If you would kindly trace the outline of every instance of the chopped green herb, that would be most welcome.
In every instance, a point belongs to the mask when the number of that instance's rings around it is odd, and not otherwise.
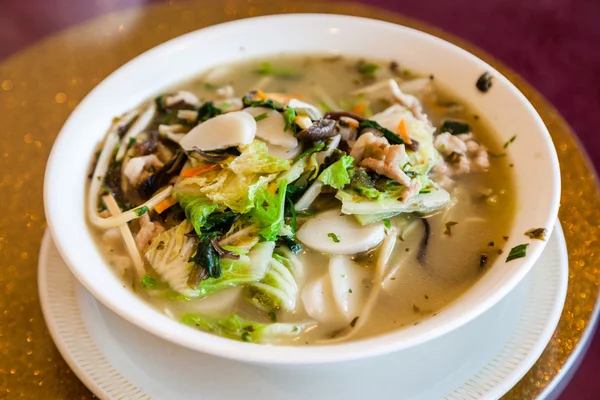
[[[301,77],[301,74],[294,70],[289,68],[277,67],[273,66],[270,62],[261,62],[256,72],[257,73],[263,75],[268,75],[284,79],[297,79]]]
[[[352,289],[348,289],[348,293],[352,294],[350,293],[352,293]]]
[[[445,235],[452,236],[451,227],[456,225],[459,223],[454,221],[453,221],[449,221],[445,223],[445,226],[446,228],[444,232]]]
[[[384,226],[388,229],[392,228],[391,227],[391,223],[390,219],[387,219],[387,218],[383,220]]]
[[[293,131],[294,123],[294,119],[297,115],[295,110],[291,107],[286,107],[282,114],[284,118],[285,122],[284,131],[288,130],[290,127]]]
[[[440,127],[439,131],[442,133],[447,132],[451,134],[451,135],[455,135],[466,134],[472,131],[471,126],[467,123],[459,121],[453,120],[445,120]]]
[[[147,213],[149,210],[147,206],[144,206],[134,209],[135,214],[139,217],[140,217]]]
[[[415,304],[413,304],[413,310],[415,313],[419,313],[420,312],[420,308]]]
[[[148,289],[153,289],[158,283],[158,281],[150,276],[149,275],[145,275],[141,280],[141,284],[143,288]]]
[[[507,236],[503,236],[503,239],[506,241],[508,241],[509,237]]]
[[[486,93],[491,88],[492,84],[492,77],[488,72],[484,72],[478,79],[476,83],[476,86],[478,90],[484,93]]]
[[[275,323],[276,321],[277,323],[277,317],[275,312],[269,312],[268,315],[270,320]]]
[[[380,67],[380,66],[374,63],[366,62],[360,62],[358,65],[358,69],[359,73],[360,73],[367,76],[373,76],[375,73]]]
[[[495,245],[494,241],[490,241],[488,244],[488,246],[493,247]]]
[[[508,256],[507,257],[506,262],[508,262],[516,259],[525,257],[526,255],[526,250],[529,245],[530,244],[521,244],[516,246],[511,249]]]
[[[198,110],[198,117],[197,122],[203,122],[216,116],[220,115],[222,112],[220,108],[216,107],[212,101],[206,101]]]
[[[295,333],[299,332],[300,328],[297,326],[293,326],[293,332]]]
[[[328,233],[327,236],[331,238],[335,243],[339,243],[340,241],[339,237],[334,233]]]
[[[255,121],[257,121],[257,122],[262,120],[268,117],[268,113],[265,112],[265,113],[260,114],[254,117]]]
[[[351,321],[350,326],[350,327],[354,327],[356,324],[359,318],[359,316],[357,316]]]
[[[130,147],[136,143],[137,141],[138,140],[134,137],[130,137],[132,138],[129,138],[128,147]]]
[[[250,337],[250,333],[246,331],[242,333],[241,338],[243,341],[247,342],[251,341]]]
[[[517,136],[518,135],[515,135],[511,137],[503,146],[504,149],[506,149],[510,144],[514,142]]]
[[[532,239],[543,240],[547,240],[547,236],[548,232],[546,228],[533,228],[524,233],[524,234]]]

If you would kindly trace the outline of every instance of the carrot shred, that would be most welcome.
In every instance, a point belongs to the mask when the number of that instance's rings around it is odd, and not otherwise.
[[[403,119],[399,122],[397,130],[400,136],[406,144],[412,144],[412,141],[409,136],[406,126],[405,120]]]
[[[207,172],[216,170],[220,168],[221,167],[217,164],[212,164],[208,165],[203,165],[195,168],[191,168],[183,170],[181,172],[180,176],[185,177],[190,177],[198,175]]]
[[[261,90],[257,90],[257,96],[262,100],[266,99],[267,97],[267,95]]]
[[[352,110],[355,114],[363,115],[367,105],[367,102],[365,101],[361,101],[361,102],[355,105]]]
[[[154,206],[153,210],[160,214],[178,202],[177,200],[171,197],[169,197],[164,200],[163,200]]]

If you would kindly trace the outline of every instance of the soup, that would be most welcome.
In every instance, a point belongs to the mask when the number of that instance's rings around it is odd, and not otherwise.
[[[369,61],[347,57],[282,56],[264,60],[251,60],[214,68],[115,119],[93,162],[88,194],[88,219],[108,262],[134,292],[174,319],[207,332],[249,342],[299,345],[336,343],[378,335],[431,318],[472,286],[502,252],[513,216],[512,165],[491,130],[478,116],[432,76],[418,75],[395,62]]]

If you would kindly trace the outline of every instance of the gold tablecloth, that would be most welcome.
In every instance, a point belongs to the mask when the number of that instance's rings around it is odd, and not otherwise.
[[[395,22],[428,32],[457,44],[486,60],[511,79],[536,107],[550,131],[560,158],[563,189],[560,214],[569,250],[569,288],[564,311],[557,330],[545,351],[533,368],[505,397],[511,399],[530,399],[540,393],[552,382],[576,347],[592,315],[596,302],[600,277],[598,243],[600,206],[594,173],[573,133],[554,108],[536,91],[513,72],[480,50],[442,31],[407,18],[363,5],[335,3],[317,4],[269,0],[228,0],[196,3],[163,4],[106,15],[53,36],[17,54],[0,65],[0,398],[64,399],[89,398],[94,397],[74,375],[60,356],[47,331],[38,302],[37,287],[37,261],[41,237],[45,228],[42,195],[44,169],[51,146],[65,119],[84,96],[105,77],[127,61],[156,45],[184,33],[226,21],[267,14],[305,12],[336,13],[362,16]]]

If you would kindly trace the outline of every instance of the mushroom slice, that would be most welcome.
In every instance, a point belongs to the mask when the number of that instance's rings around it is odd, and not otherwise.
[[[374,247],[382,241],[385,236],[384,227],[382,223],[376,223],[364,226],[360,225],[352,215],[341,215],[340,210],[330,210],[316,215],[305,223],[297,232],[297,238],[307,246],[315,250],[325,253],[334,254],[349,255],[366,251]]]
[[[370,282],[368,271],[363,267],[356,263],[347,256],[338,256],[331,257],[329,265],[329,273],[332,285],[332,292],[334,300],[348,323],[352,321],[355,317],[359,316],[366,301],[368,290],[365,286],[365,282]]]
[[[275,110],[263,107],[249,107],[242,110],[255,117],[265,114],[267,115],[257,121],[257,127],[256,136],[273,145],[282,147],[288,149],[292,149],[298,147],[298,140],[293,134],[291,130],[286,130],[285,121],[281,113]]]
[[[184,150],[190,151],[197,147],[203,151],[222,149],[242,145],[250,144],[254,139],[257,129],[257,124],[253,117],[247,112],[239,111],[220,115],[210,119],[196,126],[181,139],[179,143]]]

